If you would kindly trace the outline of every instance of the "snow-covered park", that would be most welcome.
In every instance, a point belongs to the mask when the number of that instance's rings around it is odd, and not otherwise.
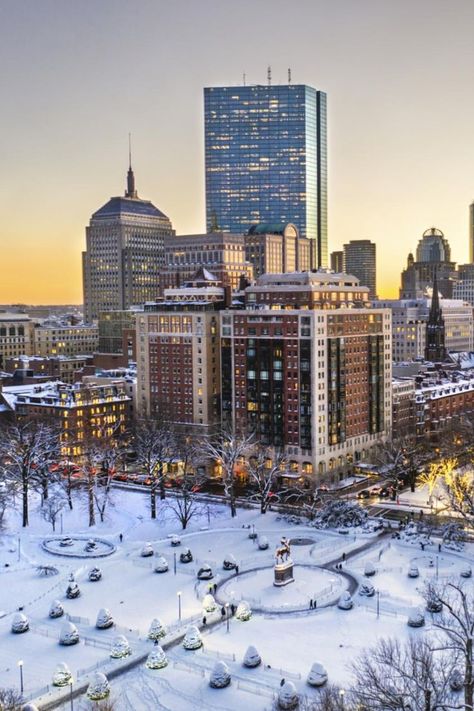
[[[459,578],[472,556],[469,547],[461,551],[438,550],[438,541],[421,546],[416,537],[395,539],[383,531],[319,529],[305,523],[297,525],[271,511],[262,516],[256,509],[239,510],[235,519],[224,505],[211,504],[182,533],[178,522],[165,507],[156,521],[151,521],[146,493],[117,490],[105,521],[91,528],[84,527],[84,512],[79,505],[72,511],[64,509],[60,530],[55,532],[40,516],[31,515],[31,525],[23,530],[15,512],[10,515],[0,541],[0,687],[19,687],[21,670],[25,698],[34,700],[38,707],[58,697],[58,708],[70,708],[68,694],[51,685],[57,665],[66,662],[73,679],[72,690],[85,687],[96,670],[111,676],[110,684],[117,711],[148,709],[270,709],[283,679],[294,683],[298,693],[311,697],[319,692],[305,682],[312,665],[321,661],[331,682],[342,688],[350,682],[348,664],[382,637],[408,638],[427,634],[430,628],[429,614],[421,630],[406,625],[413,608],[423,608],[422,588],[430,579]],[[273,586],[274,553],[283,536],[293,542],[291,546],[295,582],[281,588]],[[167,632],[161,640],[168,664],[160,669],[148,669],[144,662],[155,646],[147,636],[153,619],[158,618]],[[192,623],[200,628],[204,646],[192,651],[183,648],[180,637]],[[227,664],[232,683],[224,688],[212,688],[209,683],[217,661]],[[125,635],[131,652],[126,658],[110,659],[110,652],[118,635]],[[65,622],[75,626],[79,639],[78,644],[59,644]],[[262,661],[256,668],[246,668],[242,662],[249,645],[255,646]],[[246,622],[231,616],[242,599],[248,602],[252,614]],[[12,633],[12,623],[19,610],[26,617],[29,629],[22,633]],[[337,602],[344,591],[352,596],[352,609],[339,609]],[[203,598],[211,592],[216,600],[216,611],[203,610]],[[359,595],[360,585],[369,582],[375,590],[372,596]],[[88,708],[84,693],[74,699],[75,709]],[[212,578],[198,581],[198,571],[211,567]],[[49,616],[56,600],[65,613],[58,617]],[[233,561],[233,569],[224,570],[224,559]],[[189,548],[192,561],[180,561]],[[97,551],[107,551],[105,557],[95,557]],[[409,571],[416,568],[418,575],[410,578]]]

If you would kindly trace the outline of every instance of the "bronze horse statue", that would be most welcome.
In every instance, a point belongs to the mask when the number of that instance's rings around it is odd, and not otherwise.
[[[279,560],[282,563],[288,560],[290,556],[290,544],[287,538],[283,537],[281,540],[281,547],[276,548],[275,557],[278,564]]]

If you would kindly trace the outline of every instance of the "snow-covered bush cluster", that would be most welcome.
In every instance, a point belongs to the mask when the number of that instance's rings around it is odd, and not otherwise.
[[[154,618],[151,623],[149,628],[148,635],[148,639],[153,640],[158,640],[166,635],[166,630],[162,623],[158,618]]]
[[[65,663],[59,663],[53,675],[52,682],[54,686],[62,687],[69,685],[72,681],[72,675],[68,667]]]
[[[124,635],[118,635],[113,641],[110,653],[110,657],[114,659],[119,659],[124,658],[130,655],[131,651],[130,646],[127,639]]]
[[[146,668],[155,670],[163,668],[168,665],[168,661],[164,651],[161,646],[156,643],[156,644],[148,656],[146,663]]]
[[[243,662],[243,666],[250,668],[254,668],[260,665],[262,660],[256,648],[251,644],[247,649],[247,650],[244,656]]]
[[[235,618],[240,621],[247,621],[251,619],[252,613],[249,603],[243,600],[238,604],[235,616]]]
[[[231,681],[231,677],[229,669],[225,662],[221,661],[217,661],[211,673],[209,685],[213,688],[218,689],[227,687]]]
[[[368,515],[366,510],[356,503],[339,500],[335,500],[330,502],[316,515],[312,525],[318,528],[350,528],[363,525],[366,521]]]
[[[199,630],[196,626],[190,626],[187,631],[183,640],[183,645],[184,649],[189,650],[194,650],[199,648],[203,645],[202,640]]]
[[[212,594],[209,593],[204,596],[202,604],[203,610],[208,613],[212,613],[213,612],[217,609],[217,605],[215,600]]]
[[[77,628],[72,622],[67,621],[62,624],[60,634],[59,641],[60,645],[69,646],[79,643],[79,633]]]
[[[49,617],[52,619],[58,618],[64,615],[64,609],[62,603],[58,600],[53,600],[50,607],[49,612]]]
[[[107,629],[113,626],[114,622],[112,615],[107,608],[101,608],[98,613],[96,621],[96,629]]]
[[[92,701],[100,701],[107,698],[110,694],[110,686],[106,676],[100,672],[95,672],[87,690],[87,697]]]

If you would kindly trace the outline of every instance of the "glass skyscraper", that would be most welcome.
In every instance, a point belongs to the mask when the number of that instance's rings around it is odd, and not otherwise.
[[[269,225],[295,223],[301,235],[313,239],[312,267],[327,266],[327,143],[326,94],[306,85],[287,84],[204,88],[205,122],[206,218],[208,230],[219,229],[236,233],[246,232],[255,223],[265,223]]]

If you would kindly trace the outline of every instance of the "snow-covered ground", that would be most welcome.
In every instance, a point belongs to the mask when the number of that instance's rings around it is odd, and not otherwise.
[[[25,695],[33,698],[46,688],[58,663],[67,662],[77,683],[85,683],[92,668],[110,669],[109,650],[115,634],[127,634],[134,657],[147,654],[153,645],[146,637],[151,620],[157,616],[170,629],[179,629],[179,609],[182,624],[202,621],[202,597],[209,589],[209,582],[197,582],[196,572],[205,562],[212,567],[219,587],[217,596],[220,602],[244,599],[266,608],[266,613],[255,612],[249,622],[230,621],[204,630],[204,651],[189,652],[176,645],[168,650],[169,666],[153,672],[140,665],[111,681],[117,711],[160,709],[269,709],[282,677],[293,680],[301,693],[314,694],[304,681],[313,662],[320,661],[327,668],[330,680],[342,686],[350,680],[347,666],[361,650],[382,637],[426,634],[426,630],[408,629],[405,619],[413,606],[422,605],[421,591],[426,580],[433,576],[457,576],[471,554],[439,553],[436,545],[421,550],[420,546],[373,535],[344,535],[290,524],[272,512],[262,515],[255,510],[243,510],[232,520],[227,507],[212,505],[183,532],[169,510],[163,509],[158,521],[150,521],[147,495],[118,489],[106,520],[89,530],[85,511],[78,505],[72,512],[64,510],[62,528],[52,535],[51,526],[33,512],[29,529],[21,531],[17,514],[10,515],[7,532],[0,537],[0,686],[19,686],[18,661],[22,659]],[[380,594],[369,599],[355,595],[355,608],[345,612],[334,606],[310,611],[308,600],[332,589],[333,599],[349,582],[340,574],[315,567],[362,547],[363,551],[348,560],[344,567],[357,579],[362,579],[366,562],[371,562],[378,572],[370,580]],[[104,538],[117,548],[106,558],[86,560],[53,555],[42,548],[42,541],[56,535]],[[304,544],[292,546],[296,582],[280,590],[273,586],[273,553],[282,536],[305,539]],[[48,610],[53,599],[59,599],[80,632],[80,644],[68,648],[58,644],[59,631],[65,618],[49,620]],[[218,691],[209,687],[209,675],[218,657],[229,665],[233,681],[230,687]],[[30,621],[30,631],[21,635],[11,634],[12,615],[20,606]],[[243,669],[242,657],[250,643],[256,646],[264,662],[258,669]],[[107,606],[116,624],[109,630],[95,629],[97,612]],[[240,567],[238,577],[222,569],[223,558],[232,553]],[[262,552],[248,534],[253,530],[269,539],[269,549]],[[72,573],[82,594],[70,601],[65,594]],[[169,571],[160,575],[153,571],[158,556],[166,557]],[[90,583],[87,572],[95,565],[102,569],[102,581]],[[178,561],[184,546],[191,549],[194,561],[186,565]],[[42,576],[38,570],[39,565],[51,565],[58,569],[58,575]],[[151,559],[140,556],[144,542],[150,542],[155,554]],[[411,564],[417,564],[421,577],[412,580],[406,575]],[[170,534],[180,534],[181,546],[171,547]],[[299,607],[303,612],[287,613],[284,609]],[[80,709],[84,702],[76,698],[75,706]],[[279,608],[279,615],[267,612]]]

